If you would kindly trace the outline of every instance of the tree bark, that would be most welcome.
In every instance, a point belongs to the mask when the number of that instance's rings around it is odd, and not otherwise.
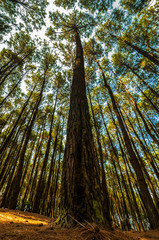
[[[104,223],[110,222],[112,221],[110,215],[110,203],[108,190],[106,178],[104,166],[104,158],[103,154],[102,145],[101,143],[99,130],[97,124],[97,123],[93,109],[92,101],[90,93],[88,88],[88,90],[90,103],[93,118],[94,122],[94,126],[96,131],[98,146],[99,152],[99,156],[101,165],[101,169],[102,181],[101,185],[103,193],[103,201],[102,205],[103,211],[103,218],[106,222]]]
[[[102,74],[105,86],[106,87],[111,98],[112,103],[114,111],[117,117],[123,136],[125,144],[126,147],[128,152],[130,161],[133,168],[136,174],[141,193],[146,209],[149,219],[150,224],[152,229],[158,228],[159,226],[159,215],[151,197],[150,193],[143,174],[139,161],[133,149],[133,147],[130,140],[120,113],[116,102],[111,88],[108,84],[102,69],[98,61],[95,59]]]
[[[98,204],[98,194],[99,188],[96,184],[97,177],[96,173],[95,175],[97,162],[92,132],[91,128],[89,111],[87,99],[86,95],[85,76],[84,65],[83,50],[79,34],[77,29],[75,27],[76,53],[76,57],[73,72],[73,78],[71,90],[70,102],[70,106],[67,129],[67,137],[66,141],[63,165],[61,195],[61,207],[60,205],[61,213],[61,222],[72,222],[71,216],[79,221],[84,221],[84,219],[88,221],[97,221],[97,213],[93,203],[97,202],[96,208],[100,207],[98,208],[101,213],[101,207],[99,202]]]

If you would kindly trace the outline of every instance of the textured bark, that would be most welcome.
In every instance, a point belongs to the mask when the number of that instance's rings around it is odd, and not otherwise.
[[[20,138],[20,134],[19,134],[21,129],[21,125],[17,132],[14,138],[11,147],[10,145],[10,150],[3,164],[3,166],[0,176],[0,191],[1,189],[5,183],[5,180],[6,182],[8,175],[9,177],[10,170],[12,167],[12,163],[13,165],[14,159],[18,158],[16,159],[18,159],[21,145],[21,143],[19,147],[17,144],[18,140],[18,138]],[[20,142],[23,142],[24,137],[23,139],[22,137],[22,141],[21,139]]]
[[[96,180],[97,176],[95,173],[96,169],[96,158],[94,145],[91,127],[90,122],[90,118],[88,104],[86,95],[85,78],[84,66],[83,51],[79,35],[77,29],[75,29],[76,49],[76,56],[75,63],[73,71],[73,78],[71,90],[69,115],[67,129],[67,137],[64,156],[62,178],[61,201],[61,222],[66,221],[71,221],[70,215],[79,221],[85,221],[83,220],[93,221],[97,221],[96,208],[99,208],[100,204],[97,203],[95,208],[94,204],[98,200],[99,188],[96,184]],[[101,208],[97,211],[101,213]]]
[[[3,162],[1,163],[0,176],[0,183],[4,176],[11,164],[12,160],[13,157],[17,149],[16,142],[17,142],[19,137],[19,132],[21,131],[18,131],[22,128],[18,128],[20,129],[17,131],[15,136],[10,146],[10,149],[8,153],[4,158]],[[0,190],[1,188],[1,183],[0,185]]]
[[[54,181],[54,183],[52,191],[52,201],[50,203],[50,215],[55,218],[56,216],[57,218],[57,213],[55,212],[56,198],[57,191],[58,187],[58,183],[60,168],[61,164],[60,160],[61,162],[61,150],[60,152],[58,162],[57,170],[56,175]],[[50,192],[51,194],[51,191]]]
[[[104,159],[102,147],[100,136],[99,130],[97,124],[97,123],[93,109],[91,97],[89,90],[88,89],[90,103],[91,107],[92,114],[94,123],[94,125],[96,132],[97,139],[98,145],[99,155],[101,166],[101,171],[102,181],[101,186],[103,193],[103,201],[102,205],[103,215],[103,220],[104,218],[106,222],[111,222],[110,211],[110,204],[108,190],[106,179],[105,171],[104,166]]]
[[[33,203],[32,204],[33,206],[34,198],[35,194],[36,184],[38,173],[40,170],[40,159],[41,157],[40,152],[39,150],[39,154],[37,158],[37,162],[35,172],[30,185],[28,196],[27,198],[29,202]],[[41,149],[41,146],[40,147]]]
[[[115,211],[114,209],[115,215],[119,216],[116,218],[117,223],[118,221],[118,227],[119,225],[120,229],[122,229],[122,225],[121,214],[121,210],[122,212],[120,205],[121,205],[119,201],[119,199],[115,190],[116,189],[112,189],[114,190],[113,193],[113,200],[115,207]],[[114,188],[114,186],[112,187]]]
[[[14,159],[13,165],[10,170],[10,176],[8,178],[8,182],[6,187],[5,190],[3,197],[2,202],[0,207],[8,207],[9,201],[10,196],[14,182],[14,174],[16,167],[16,160]]]
[[[29,164],[31,161],[31,157],[34,150],[35,145],[34,140],[31,144],[28,157],[26,159],[24,165],[26,165],[22,168],[24,168],[22,175],[21,184],[20,185],[20,189],[21,189],[24,183],[25,179],[27,179],[28,173]],[[30,173],[30,168],[29,171]]]
[[[115,122],[115,118],[114,120],[111,110],[110,112],[111,112],[112,119],[116,129],[116,134],[118,142],[119,142],[120,150],[121,151],[125,166],[126,166],[126,164],[128,161],[127,156],[124,151],[124,144],[123,139],[121,135]],[[136,212],[138,216],[140,227],[142,229],[144,229],[144,226],[142,221],[142,217],[139,211],[138,206],[136,200],[136,198],[134,194],[134,191],[132,191],[133,189],[130,185],[130,177],[129,180],[129,184],[131,191],[131,192],[133,199],[133,203],[136,210]],[[136,180],[133,173],[132,172],[131,170],[131,176],[133,176],[133,180],[134,178],[136,183]],[[127,173],[128,173],[127,170],[127,168],[125,168]],[[131,169],[130,166],[129,169]]]
[[[56,163],[54,160],[54,166],[52,170],[52,177],[51,179],[49,188],[48,193],[47,203],[45,207],[46,208],[45,213],[45,215],[55,218],[58,217],[58,212],[56,206],[56,205],[60,205],[58,204],[59,198],[59,196],[56,196],[58,188],[58,185],[60,181],[57,180],[59,180],[59,176],[61,163],[62,146],[63,141],[64,117],[63,118],[61,132],[61,136],[60,133],[58,133],[56,135],[55,140],[56,142],[56,138],[60,138],[60,141],[58,146],[56,147],[58,148],[56,152],[55,150],[53,154],[54,155],[54,159],[56,159]],[[58,159],[57,161],[56,155],[58,151]],[[54,143],[54,147],[55,145],[57,143]],[[60,129],[59,130],[60,132]]]
[[[10,177],[9,176],[12,166],[14,163],[15,159],[14,159],[16,155],[17,150],[17,146],[15,145],[15,143],[18,139],[19,135],[18,137],[18,134],[14,140],[13,144],[12,144],[9,152],[7,156],[3,165],[2,172],[1,170],[0,177],[0,192],[6,182],[9,181],[6,179]],[[14,147],[13,147],[14,145],[16,146]]]
[[[21,138],[20,132],[21,134],[23,124],[25,123],[26,117],[21,122],[19,127],[16,133],[15,134],[14,138],[13,138],[10,146],[10,150],[6,157],[5,155],[4,160],[2,163],[2,165],[0,177],[0,189],[2,188],[4,183],[5,183],[5,178],[6,180],[12,166],[12,164],[14,161],[14,159],[18,159],[23,140],[24,140],[24,136],[26,132],[26,128],[23,135],[22,140],[20,140],[20,146],[16,143],[18,143],[18,138]],[[13,151],[13,155],[12,153]]]
[[[123,207],[125,215],[125,222],[126,226],[125,226],[127,230],[130,230],[131,228],[131,226],[129,218],[129,214],[127,206],[125,199],[124,193],[121,183],[121,179],[120,179],[116,165],[116,161],[115,160],[116,159],[118,162],[118,155],[113,143],[113,142],[110,135],[105,123],[104,121],[104,123],[106,130],[109,140],[111,147],[113,151],[113,154],[115,155],[111,157],[111,162],[114,168],[118,183],[121,194],[122,195]],[[115,158],[114,160],[114,156],[115,156]],[[125,188],[125,185],[124,186]]]
[[[131,181],[130,181],[128,173],[127,168],[125,161],[126,157],[124,151],[123,151],[119,136],[118,137],[118,133],[117,132],[117,137],[120,147],[120,148],[124,162],[126,173],[128,180],[128,182],[130,190],[132,197],[132,205],[130,201],[129,201],[131,205],[130,207],[131,209],[131,213],[132,211],[135,218],[136,225],[138,225],[137,228],[139,230],[143,230],[144,228],[143,224],[142,223],[142,218],[140,213],[138,207],[135,196],[131,183]],[[136,214],[135,214],[136,212],[139,220],[139,224],[136,218]],[[119,166],[119,162],[118,160],[118,164]]]
[[[134,191],[138,196],[138,202],[140,209],[140,210],[142,214],[142,220],[143,220],[142,222],[144,226],[145,230],[148,226],[148,223],[149,221],[144,202],[142,198],[142,196],[140,192],[140,190],[137,183],[136,177],[133,171],[127,158],[123,159],[125,160],[125,164],[127,165],[129,172],[129,178],[131,175],[131,182],[133,186]],[[144,221],[145,220],[147,221]]]

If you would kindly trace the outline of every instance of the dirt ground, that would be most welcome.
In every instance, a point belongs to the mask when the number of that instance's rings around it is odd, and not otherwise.
[[[127,232],[123,232],[119,230],[112,230],[114,231],[99,229],[98,227],[94,228],[89,225],[85,227],[80,226],[80,225],[70,229],[66,228],[61,228],[55,225],[53,220],[47,217],[37,214],[15,210],[4,209],[0,209],[0,240],[128,240],[155,240],[159,239],[159,229],[151,231],[141,232],[131,231]]]

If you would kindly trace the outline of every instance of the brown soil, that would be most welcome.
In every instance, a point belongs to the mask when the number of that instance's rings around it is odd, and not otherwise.
[[[131,231],[127,232],[123,232],[119,230],[104,230],[100,228],[89,225],[85,227],[79,225],[73,228],[67,229],[69,228],[61,228],[55,225],[53,219],[37,214],[19,211],[18,210],[0,209],[0,240],[132,240],[159,240],[159,229],[157,230],[142,232]]]

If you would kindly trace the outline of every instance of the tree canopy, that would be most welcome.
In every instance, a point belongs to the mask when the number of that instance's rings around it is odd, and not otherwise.
[[[46,1],[32,0],[5,0],[0,2],[1,9],[0,16],[0,40],[3,44],[0,55],[0,190],[3,194],[1,207],[31,211],[56,218],[59,223],[66,225],[72,225],[77,223],[92,222],[108,227],[117,227],[123,230],[134,229],[139,230],[154,229],[159,227],[159,134],[158,114],[159,110],[159,85],[158,81],[159,67],[158,28],[157,18],[159,1],[147,1],[109,0],[105,1],[65,0]]]

